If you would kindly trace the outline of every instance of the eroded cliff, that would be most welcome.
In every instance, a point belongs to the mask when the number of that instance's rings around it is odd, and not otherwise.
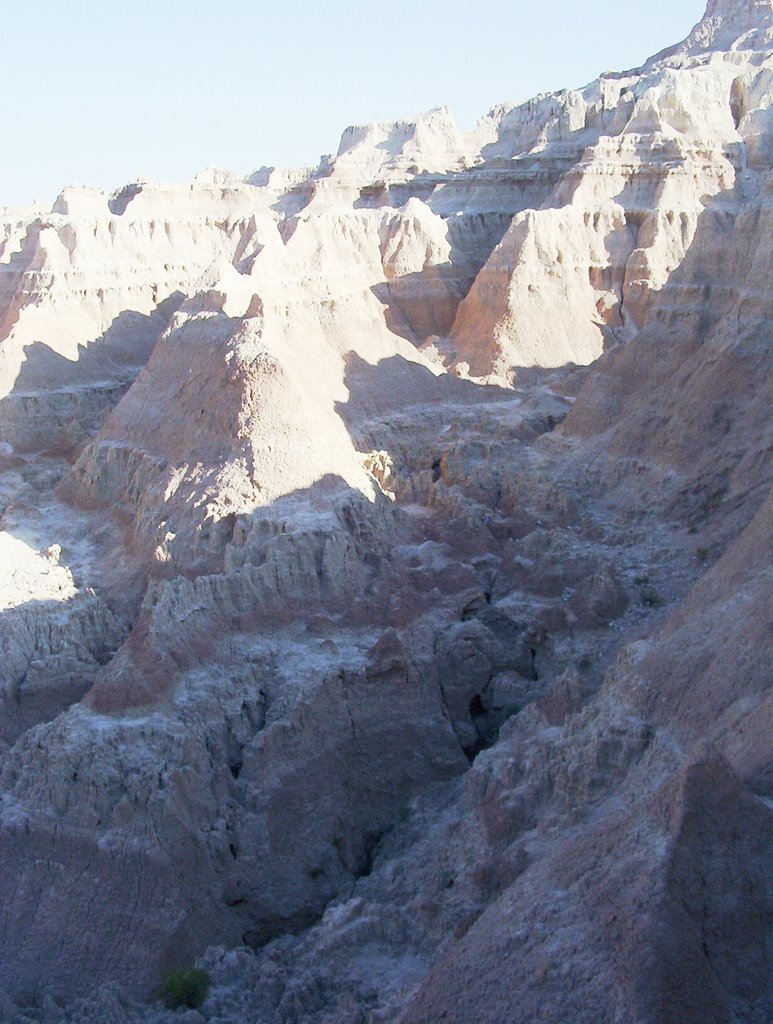
[[[771,537],[773,5],[767,0],[714,0],[688,39],[634,71],[605,76],[586,87],[494,109],[465,135],[442,107],[416,120],[347,129],[337,154],[311,170],[258,172],[245,182],[211,171],[184,188],[135,183],[112,195],[68,188],[50,211],[7,211],[0,218],[0,408],[3,584],[0,767],[1,1012],[10,1020],[165,1020],[150,1000],[163,968],[202,956],[215,982],[202,1017],[223,1022],[371,1021],[766,1022],[773,1005],[771,958]]]

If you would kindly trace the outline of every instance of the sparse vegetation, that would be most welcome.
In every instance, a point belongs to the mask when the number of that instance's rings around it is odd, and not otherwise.
[[[194,1009],[200,1008],[204,1003],[207,997],[211,982],[208,974],[205,970],[193,967],[167,970],[163,976],[159,992],[160,997],[167,1008],[171,1009],[184,1007]]]
[[[663,599],[653,587],[648,586],[642,588],[640,592],[640,599],[642,604],[646,607],[660,607],[663,603]]]

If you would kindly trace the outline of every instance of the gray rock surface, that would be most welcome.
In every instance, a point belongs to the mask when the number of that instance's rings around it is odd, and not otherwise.
[[[768,1024],[773,1013],[773,636],[773,326],[771,259],[773,9],[769,0],[714,0],[690,37],[638,69],[491,113],[465,135],[442,107],[414,121],[347,129],[336,157],[294,175],[263,169],[247,181],[207,174],[185,189],[137,183],[112,196],[69,188],[52,209],[0,219],[0,709],[0,1019],[43,1023],[470,1024]],[[154,999],[163,970],[199,962],[213,986],[200,1010],[167,1011]]]

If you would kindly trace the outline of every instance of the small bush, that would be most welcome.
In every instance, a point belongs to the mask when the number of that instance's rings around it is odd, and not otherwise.
[[[168,970],[163,977],[159,992],[161,998],[167,1008],[172,1009],[182,1007],[196,1009],[202,1006],[206,999],[211,984],[209,976],[205,970],[192,967]]]
[[[663,604],[663,600],[656,590],[652,587],[648,586],[641,589],[640,594],[640,599],[642,604],[647,607],[659,607]]]

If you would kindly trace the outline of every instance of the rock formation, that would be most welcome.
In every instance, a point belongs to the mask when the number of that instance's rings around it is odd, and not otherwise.
[[[346,129],[337,154],[296,172],[264,168],[245,181],[211,170],[183,188],[138,181],[113,194],[66,188],[51,210],[0,210],[0,640],[4,657],[0,674],[0,1018],[22,1022],[258,1021],[264,1024],[491,1022],[766,1024],[773,1012],[773,674],[770,656],[773,615],[773,360],[773,2],[713,0],[689,38],[633,71],[605,75],[589,86],[495,108],[465,134],[442,107],[414,120]],[[152,1003],[163,970],[200,959],[214,982],[205,1007],[181,1017]]]

